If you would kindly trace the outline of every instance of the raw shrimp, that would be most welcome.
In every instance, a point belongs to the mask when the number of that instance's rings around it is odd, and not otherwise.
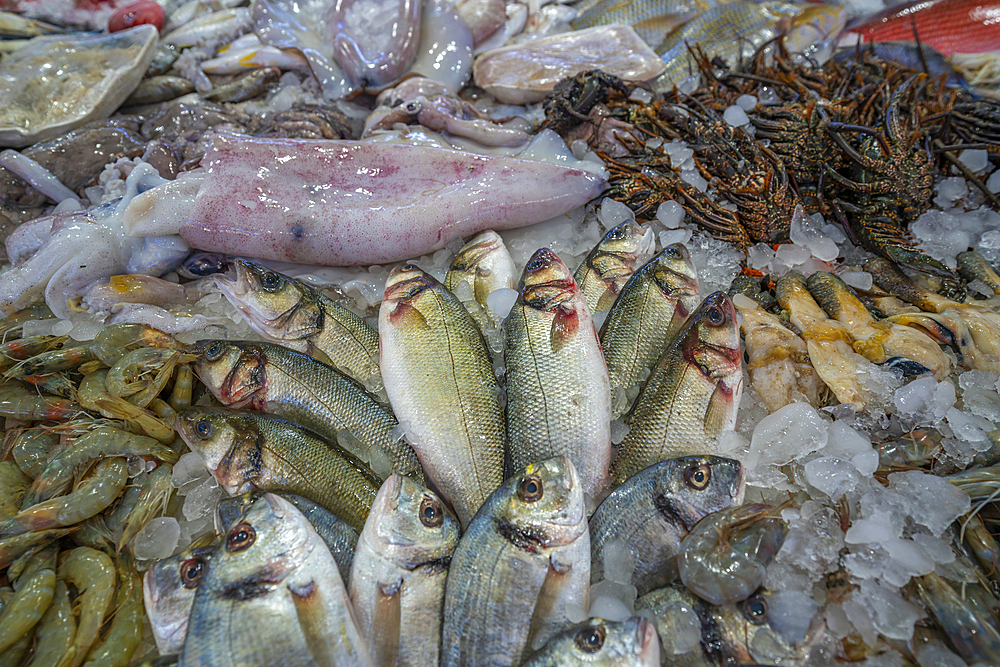
[[[177,453],[156,439],[134,434],[111,427],[99,427],[75,439],[54,458],[48,463],[43,472],[34,482],[26,498],[29,504],[37,504],[67,491],[75,475],[87,464],[102,457],[123,456],[151,456],[159,460],[173,463],[179,458]]]
[[[79,403],[86,409],[96,411],[108,418],[120,419],[139,430],[163,443],[171,443],[174,438],[173,428],[149,411],[111,394],[106,389],[107,371],[99,370],[86,376],[81,382],[78,392]]]
[[[116,324],[106,327],[94,340],[92,346],[96,355],[108,366],[112,366],[130,351],[138,347],[150,347],[176,349],[183,347],[169,335],[151,327],[140,324]]]
[[[173,468],[170,463],[163,463],[147,475],[144,485],[137,501],[126,519],[122,534],[118,541],[117,548],[119,552],[125,544],[154,517],[165,512],[173,494],[174,488],[171,482]]]
[[[83,363],[97,359],[92,345],[86,345],[59,349],[41,353],[19,362],[9,369],[4,376],[8,378],[23,378],[28,376],[45,375],[57,372],[75,369]]]
[[[140,644],[142,639],[144,614],[141,582],[129,557],[121,556],[118,562],[118,568],[120,584],[116,600],[114,617],[104,639],[93,647],[87,655],[85,667],[127,667]]]
[[[23,533],[9,538],[0,539],[0,569],[7,567],[24,554],[41,548],[51,542],[75,531],[76,527]]]
[[[767,505],[752,504],[713,513],[701,520],[681,543],[678,558],[678,567],[681,579],[686,587],[704,600],[717,605],[735,603],[746,599],[763,584],[767,567],[782,545],[786,532],[785,525],[781,519],[768,513],[771,507]]]
[[[21,471],[16,463],[11,461],[1,461],[0,466],[0,520],[9,519],[15,515],[30,484],[26,475]]]
[[[38,421],[64,421],[72,418],[80,412],[80,405],[72,401],[60,398],[39,395],[14,382],[7,382],[0,385],[0,416],[9,418]]]
[[[15,312],[0,320],[0,335],[4,336],[20,329],[26,321],[52,318],[53,314],[46,304],[42,303],[35,303],[25,308]]]
[[[968,516],[962,523],[962,529],[966,543],[982,568],[985,575],[993,581],[1000,581],[1000,546],[986,527],[979,515],[972,514]]]
[[[49,455],[59,443],[59,436],[49,430],[38,428],[7,432],[12,439],[10,450],[12,455],[20,470],[29,478],[33,480],[45,469]]]
[[[172,408],[178,412],[191,406],[191,402],[193,386],[194,374],[190,366],[182,365],[177,368],[174,384],[169,401]]]
[[[79,667],[83,662],[91,646],[97,638],[110,604],[115,588],[115,568],[108,555],[88,547],[80,547],[71,551],[61,563],[59,569],[59,577],[75,586],[80,593],[75,605],[80,609],[77,632],[70,649],[59,663],[57,667]]]
[[[76,632],[76,621],[72,611],[67,587],[64,581],[56,580],[54,595],[50,605],[41,618],[36,628],[37,643],[34,657],[31,663],[31,667],[55,667],[64,657],[72,642]]]
[[[15,362],[25,360],[40,354],[58,349],[68,340],[68,336],[36,335],[7,342],[0,345],[0,368],[7,368]]]
[[[62,373],[56,373],[45,375],[32,375],[21,378],[24,381],[29,383],[39,390],[46,393],[73,401],[76,401],[76,390],[72,381]]]
[[[16,591],[14,597],[4,606],[3,613],[0,617],[0,653],[2,653],[27,633],[34,628],[50,604],[54,595],[56,578],[55,567],[56,550],[48,549],[34,555],[16,582]]]
[[[116,362],[109,370],[106,380],[106,390],[114,396],[128,399],[134,404],[144,408],[156,397],[166,384],[181,357],[180,353],[174,350],[155,348],[139,348],[128,353]]]
[[[127,464],[124,458],[117,457],[100,461],[81,481],[73,492],[24,509],[13,518],[0,525],[0,538],[10,537],[26,532],[73,525],[96,515],[105,509],[116,499],[123,489],[127,480]]]
[[[972,609],[946,580],[934,572],[914,579],[914,584],[921,598],[942,627],[960,656],[969,663],[1000,664],[1000,633],[981,616]]]

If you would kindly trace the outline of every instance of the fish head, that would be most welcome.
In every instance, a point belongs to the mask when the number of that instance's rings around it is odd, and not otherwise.
[[[505,500],[496,517],[501,533],[517,545],[532,551],[571,544],[587,530],[583,489],[575,468],[567,457],[561,456],[529,465],[506,482],[500,489]]]
[[[411,569],[427,563],[442,563],[450,557],[458,543],[460,526],[456,516],[440,499],[437,495],[403,475],[394,474],[389,476],[381,486],[373,504],[360,539],[368,541],[382,554],[391,553],[393,560],[404,564]]]
[[[321,540],[303,514],[288,501],[275,494],[265,493],[249,507],[236,523],[223,535],[221,545],[212,562],[210,578],[213,595],[228,600],[245,600],[267,595],[306,562]]]
[[[253,342],[239,342],[210,339],[198,341],[190,348],[190,352],[197,356],[192,365],[195,373],[223,405],[234,407],[241,407],[251,402],[257,393],[264,389],[265,375],[265,360],[263,351]]]
[[[535,252],[526,264],[518,288],[519,292],[518,305],[526,305],[538,310],[551,311],[564,305],[579,292],[572,274],[560,258],[550,248],[542,248]]]
[[[418,307],[422,295],[439,287],[440,283],[413,263],[405,263],[394,268],[387,278],[383,301],[380,310],[380,320],[386,320],[397,327],[413,325],[428,326]]]
[[[574,664],[610,667],[617,665],[640,665],[644,667],[655,667],[659,665],[659,643],[655,627],[647,619],[635,617],[620,622],[608,621],[597,617],[593,617],[560,633],[546,644],[540,655],[544,655],[544,664]]]
[[[834,4],[822,3],[808,4],[795,16],[787,20],[782,24],[784,35],[784,43],[789,52],[794,53],[802,52],[825,40],[839,36],[846,25],[849,14],[847,7]]]
[[[825,624],[819,606],[805,593],[793,590],[775,591],[760,589],[744,601],[716,608],[712,613],[721,641],[723,654],[731,655],[745,662],[755,662],[769,664],[806,664],[811,651],[822,639],[825,629]]]
[[[598,244],[589,260],[596,269],[601,262],[601,257],[611,260],[618,265],[625,265],[632,269],[639,257],[648,257],[655,247],[655,237],[651,226],[633,221],[625,221],[609,230]]]
[[[654,466],[650,472],[654,475],[655,501],[659,510],[677,520],[689,531],[703,518],[712,513],[741,504],[744,496],[746,476],[745,469],[739,461],[715,456],[689,456],[665,461]]]
[[[223,408],[193,407],[181,411],[175,419],[175,429],[192,451],[197,452],[203,459],[206,467],[228,494],[232,495],[253,489],[254,476],[259,466],[254,464],[260,457],[261,434],[241,412]]]
[[[265,337],[279,340],[303,338],[314,335],[322,329],[322,309],[310,299],[306,298],[305,290],[299,282],[273,271],[259,264],[243,259],[236,259],[233,263],[236,276],[234,280],[220,274],[215,276],[216,284],[230,303],[241,313],[254,331]]]
[[[143,589],[144,603],[157,646],[161,653],[177,653],[183,647],[189,617],[196,591],[208,569],[210,561],[218,546],[213,533],[200,538],[176,555],[156,561],[143,576]]]
[[[691,317],[686,327],[682,344],[685,360],[699,369],[708,379],[716,384],[718,394],[738,403],[740,396],[742,380],[742,355],[739,330],[735,309],[729,297],[724,292],[715,292],[707,297]]]
[[[697,272],[688,250],[683,244],[676,243],[667,246],[657,255],[654,261],[653,278],[662,293],[676,303],[675,309],[678,316],[686,319],[697,308],[700,298],[700,287]]]
[[[477,235],[462,247],[456,255],[451,264],[451,269],[465,274],[476,275],[488,262],[488,258],[505,247],[502,238],[494,230],[487,230]]]

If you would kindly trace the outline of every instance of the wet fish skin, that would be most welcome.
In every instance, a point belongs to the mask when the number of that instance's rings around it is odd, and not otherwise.
[[[349,591],[359,624],[377,664],[421,666],[439,664],[439,658],[445,587],[450,561],[459,539],[460,526],[457,519],[433,492],[400,475],[392,475],[383,483],[360,537],[351,572]]]
[[[466,309],[450,291],[415,265],[402,264],[390,273],[379,315],[379,330],[381,342],[381,366],[390,402],[402,422],[406,424],[407,436],[428,476],[455,510],[463,525],[467,525],[481,505],[503,480],[504,439],[503,413],[499,403],[492,363],[481,333]]]
[[[673,244],[668,246],[637,271],[623,288],[600,330],[600,337],[613,392],[618,388],[625,390],[641,381],[643,369],[652,369],[669,342],[700,303],[700,291],[697,273],[686,247],[681,244]]]
[[[325,437],[334,439],[360,459],[371,462],[373,469],[388,456],[391,472],[414,475],[419,479],[423,474],[415,454],[409,446],[393,434],[398,423],[390,408],[379,401],[355,381],[332,367],[306,355],[275,344],[257,341],[210,340],[197,341],[189,351],[199,357],[192,363],[195,373],[225,407],[252,409],[290,420]]]
[[[599,618],[592,618],[565,630],[551,640],[529,660],[524,663],[524,667],[571,667],[575,665],[598,665],[602,667],[660,667],[660,648],[655,626],[645,618],[634,617],[622,622],[605,621]]]
[[[359,316],[306,284],[248,260],[236,259],[233,263],[236,274],[235,281],[223,275],[216,275],[216,284],[229,301],[239,310],[253,330],[266,339],[315,357],[335,367],[364,385],[370,378],[379,376],[378,357],[378,333]]]
[[[660,461],[680,456],[712,454],[713,442],[724,430],[733,430],[742,391],[742,354],[734,306],[726,294],[717,291],[706,297],[662,355],[632,409],[623,420],[630,428],[623,441],[610,472],[611,483],[617,487],[639,471]]]
[[[624,286],[634,274],[637,266],[643,266],[655,252],[655,236],[650,225],[627,221],[610,229],[587,256],[574,273],[574,277],[588,307],[592,313],[611,308]]]
[[[517,279],[514,262],[500,235],[490,229],[473,237],[456,253],[445,279],[444,286],[453,293],[457,293],[459,284],[467,283],[475,301],[485,308],[489,294],[499,288],[515,288]]]
[[[587,306],[571,274],[562,261],[548,247],[537,251],[527,263],[519,285],[520,296],[505,322],[506,338],[505,362],[507,371],[507,431],[512,469],[519,469],[535,461],[558,455],[568,456],[573,462],[587,495],[595,498],[606,485],[611,452],[610,428],[611,412],[609,378],[597,334]]]
[[[332,555],[302,514],[292,504],[273,494],[264,494],[224,536],[221,546],[197,590],[180,663],[188,667],[212,665],[222,667],[279,664],[289,666],[323,664],[372,665],[364,640],[354,621],[349,600]]]
[[[143,576],[144,604],[157,648],[161,654],[179,653],[183,648],[191,609],[194,602],[195,593],[209,566],[210,561],[220,544],[215,535],[209,534],[200,538],[174,556],[156,561]]]
[[[575,30],[616,23],[623,23],[631,26],[643,41],[655,49],[671,31],[716,4],[715,0],[666,0],[638,3],[625,0],[585,0],[576,5],[577,15],[569,24]]]
[[[334,441],[328,440],[292,422],[260,413],[222,408],[191,407],[178,413],[175,427],[182,439],[205,460],[205,465],[229,495],[255,491],[281,492],[301,495],[329,509],[358,531],[363,527],[381,481],[365,464]]]
[[[589,539],[581,484],[571,461],[563,456],[532,464],[511,477],[487,500],[463,535],[453,556],[446,588],[441,667],[507,666],[520,664],[532,640],[545,641],[556,632],[540,633],[540,629],[571,625],[566,618],[540,616],[537,603],[547,592],[562,591],[562,597],[586,608],[590,574],[589,557],[576,562],[562,558],[568,552],[574,555],[581,545],[589,556]],[[566,607],[549,603],[549,609]],[[498,627],[506,629],[502,634],[495,631]]]
[[[596,582],[604,578],[604,549],[616,541],[629,545],[636,557],[636,567],[631,580],[641,595],[676,578],[676,565],[674,561],[684,537],[701,519],[711,513],[742,504],[745,490],[745,469],[738,461],[713,456],[675,458],[658,463],[634,475],[610,494],[597,509],[589,521],[592,559],[591,581]]]

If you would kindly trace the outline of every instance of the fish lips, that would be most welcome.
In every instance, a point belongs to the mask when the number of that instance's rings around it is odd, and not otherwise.
[[[660,645],[656,629],[653,623],[646,618],[641,618],[637,624],[636,633],[636,645],[637,649],[636,653],[640,658],[639,662],[646,667],[655,667],[660,665]]]

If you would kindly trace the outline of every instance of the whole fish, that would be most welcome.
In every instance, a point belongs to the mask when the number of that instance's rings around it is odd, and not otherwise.
[[[729,297],[720,291],[706,298],[663,353],[632,409],[623,420],[629,427],[611,470],[612,485],[618,486],[642,469],[661,461],[679,456],[712,454],[714,440],[724,431],[733,429],[742,392],[742,355],[735,311]]]
[[[557,635],[527,661],[522,667],[571,667],[577,665],[598,665],[602,667],[660,667],[660,648],[655,627],[648,619],[635,617],[621,622],[606,621],[595,617],[567,629]]]
[[[718,3],[714,0],[665,0],[637,3],[626,0],[584,0],[575,6],[578,15],[570,22],[571,27],[576,30],[602,25],[621,23],[631,26],[639,36],[651,47],[655,49],[670,32]]]
[[[822,3],[806,6],[780,0],[766,0],[762,2],[738,0],[711,7],[665,37],[656,49],[668,67],[653,86],[658,90],[669,90],[687,76],[699,73],[693,57],[688,50],[687,44],[698,44],[708,58],[719,57],[733,67],[750,60],[758,48],[781,33],[785,34],[785,44],[790,52],[798,52],[831,36],[836,36],[843,28],[846,21],[846,11],[841,7]]]
[[[541,645],[570,624],[566,614],[570,604],[586,608],[590,579],[589,536],[581,484],[571,461],[564,456],[532,464],[511,477],[488,499],[464,533],[453,556],[446,586],[445,608],[441,650],[441,667],[511,666],[521,664],[531,644]]]
[[[533,462],[557,455],[567,456],[574,464],[586,494],[594,499],[606,485],[611,451],[610,426],[611,417],[610,390],[607,370],[589,309],[566,265],[548,247],[537,251],[527,263],[520,281],[518,300],[506,320],[507,430],[512,469],[520,469]]]
[[[996,294],[1000,294],[1000,278],[992,266],[980,253],[972,251],[959,252],[956,257],[959,271],[963,278],[969,281],[979,280],[986,284]]]
[[[388,396],[427,475],[454,509],[463,525],[467,525],[480,506],[503,480],[504,441],[503,420],[492,364],[481,333],[469,313],[453,294],[437,281],[414,265],[404,263],[389,274],[379,316],[381,366]]]
[[[215,277],[216,284],[229,301],[237,308],[254,331],[265,339],[312,356],[333,366],[363,384],[379,376],[378,357],[378,333],[359,316],[302,282],[270,270],[260,264],[237,258],[233,263],[236,275],[235,281],[221,274]]]
[[[677,558],[677,563],[680,579],[695,595],[715,605],[729,604],[745,600],[764,582],[767,567],[782,546],[787,530],[781,518],[770,513],[771,506],[752,503],[719,511],[704,517],[681,542]]]
[[[248,408],[290,420],[325,437],[334,439],[346,449],[375,469],[390,468],[392,472],[422,476],[420,464],[411,448],[396,435],[397,421],[390,408],[380,402],[355,381],[330,366],[304,354],[270,343],[250,341],[202,340],[191,347],[191,353],[199,355],[193,365],[196,374],[225,407]]]
[[[860,35],[864,41],[919,40],[922,44],[931,46],[945,56],[949,56],[956,52],[965,53],[976,53],[996,50],[998,46],[995,17],[1000,8],[996,2],[977,0],[920,0],[893,5],[880,12],[860,19],[852,23],[847,30]]]
[[[686,248],[681,243],[668,246],[636,272],[624,287],[601,328],[600,339],[607,364],[612,391],[627,390],[642,381],[644,373],[651,371],[669,342],[677,333],[700,302],[700,291],[696,269]],[[627,410],[626,401],[617,412],[616,417]]]
[[[359,535],[358,531],[324,507],[306,498],[294,494],[278,493],[281,497],[294,505],[305,517],[329,549],[337,564],[343,580],[348,583],[352,564]],[[262,492],[249,492],[235,497],[222,499],[217,506],[215,521],[217,532],[224,533],[238,521],[249,506],[262,496]]]
[[[176,555],[155,561],[145,574],[143,580],[144,604],[157,648],[163,655],[178,653],[182,650],[187,632],[188,622],[196,591],[208,569],[210,561],[221,544],[214,533],[209,533],[196,540]]]
[[[457,519],[433,493],[404,476],[392,475],[383,484],[359,539],[350,579],[349,593],[361,628],[376,664],[420,667],[439,664],[441,629],[446,581],[452,555],[458,543],[460,528]]]
[[[675,580],[677,572],[675,559],[683,539],[696,524],[707,515],[742,503],[745,489],[745,469],[738,461],[714,456],[676,458],[661,462],[637,473],[616,489],[602,502],[589,521],[592,559],[591,579],[594,583],[605,577],[604,550],[613,542],[623,543],[631,549],[636,558],[636,566],[631,578],[640,595]]]
[[[876,322],[868,310],[842,279],[829,272],[818,271],[808,277],[807,286],[810,292],[827,314],[845,326],[854,339],[853,349],[874,363],[885,363],[889,358],[897,357],[913,361],[932,372],[939,380],[947,377],[951,371],[952,365],[951,360],[931,338],[912,328],[886,321]]]
[[[627,221],[611,228],[587,256],[574,273],[574,278],[589,309],[593,313],[611,308],[623,288],[635,273],[636,267],[644,265],[655,251],[655,236],[650,225]]]
[[[206,467],[228,494],[233,495],[254,491],[277,492],[301,495],[327,508],[360,532],[382,482],[365,464],[337,444],[289,421],[261,413],[220,408],[191,407],[178,413],[175,428],[187,445],[204,459]]]
[[[362,635],[355,622],[346,590],[330,552],[302,514],[292,504],[273,494],[264,494],[224,536],[222,542],[196,592],[181,660],[184,666],[282,665],[288,666],[326,664],[373,666]]]
[[[464,245],[455,256],[445,278],[444,285],[464,302],[458,286],[463,283],[468,285],[471,297],[482,307],[486,307],[489,294],[500,288],[515,289],[517,279],[515,265],[500,235],[490,229],[475,236]],[[476,318],[476,313],[470,312]]]

